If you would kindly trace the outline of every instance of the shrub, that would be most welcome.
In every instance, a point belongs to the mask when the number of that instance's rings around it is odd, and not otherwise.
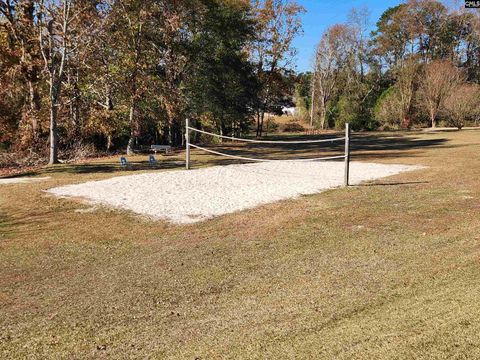
[[[46,164],[46,156],[44,155],[29,151],[20,152],[0,153],[0,169],[5,168],[14,168],[18,169],[30,166],[37,166]]]
[[[381,128],[397,128],[400,124],[403,114],[402,115],[401,105],[399,101],[399,95],[395,87],[390,87],[381,94],[376,103],[374,109],[374,114],[375,118],[380,124]]]
[[[99,156],[101,153],[96,150],[94,144],[90,143],[84,143],[80,141],[75,141],[72,145],[67,148],[60,151],[60,157],[70,162],[73,161],[77,161],[91,157]]]
[[[266,125],[266,132],[269,133],[273,133],[278,131],[279,125],[273,118],[267,118]]]
[[[283,131],[286,132],[295,132],[293,133],[303,132],[305,131],[305,127],[303,125],[296,121],[291,121],[284,125]]]
[[[456,86],[445,100],[444,107],[448,117],[449,124],[460,129],[465,126],[467,120],[474,120],[480,113],[480,106],[478,102],[478,99],[480,95],[479,86],[475,84],[464,84]]]

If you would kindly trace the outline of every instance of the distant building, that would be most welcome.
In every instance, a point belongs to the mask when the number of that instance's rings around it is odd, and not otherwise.
[[[296,107],[289,107],[283,106],[282,109],[282,114],[284,115],[291,116],[295,116],[297,114],[297,110]]]

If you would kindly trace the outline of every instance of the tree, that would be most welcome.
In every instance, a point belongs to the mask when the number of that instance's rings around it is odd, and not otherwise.
[[[396,88],[392,86],[388,89],[384,91],[378,99],[374,109],[374,113],[375,117],[380,123],[384,128],[392,126],[393,127],[398,127],[404,117],[401,104],[400,97]]]
[[[153,42],[158,63],[155,73],[159,83],[159,97],[166,116],[164,126],[167,132],[167,140],[172,144],[177,145],[183,142],[182,124],[185,118],[186,102],[184,91],[185,82],[189,65],[193,65],[195,53],[191,51],[190,45],[196,33],[195,28],[201,20],[205,8],[202,1],[188,1],[178,0],[176,1],[157,1],[159,11],[155,18],[156,34]],[[199,32],[205,30],[201,28]]]
[[[449,123],[459,129],[463,128],[468,120],[477,120],[478,116],[480,116],[480,104],[478,100],[480,99],[480,86],[476,84],[469,84],[465,83],[456,86],[451,93],[449,93],[444,102],[444,108],[448,116]]]
[[[302,29],[300,14],[306,10],[294,0],[253,0],[253,8],[255,13],[257,41],[250,45],[250,57],[256,68],[256,75],[261,85],[261,91],[256,105],[257,129],[257,136],[261,136],[263,131],[263,125],[265,113],[271,106],[275,99],[275,95],[282,95],[282,87],[284,84],[280,81],[290,67],[292,59],[295,53],[293,46],[293,41],[297,35],[301,33]]]
[[[411,120],[410,116],[412,108],[412,105],[416,89],[418,86],[418,75],[420,67],[416,59],[414,58],[409,58],[397,72],[395,87],[398,100],[401,125],[408,128],[411,124]]]
[[[363,81],[370,61],[369,57],[370,49],[370,45],[368,39],[368,30],[370,26],[370,19],[369,21],[370,13],[368,8],[364,7],[359,9],[353,7],[348,16],[348,25],[350,32],[350,37],[349,39],[351,43],[353,56],[352,63],[352,68],[355,69],[360,81]]]
[[[437,59],[445,59],[450,58],[453,51],[454,39],[454,34],[450,28],[450,19],[447,8],[441,3],[437,1],[423,0],[408,0],[406,7],[406,18],[408,22],[409,32],[412,45],[416,47],[417,53],[424,63]]]
[[[386,90],[379,98],[375,107],[375,115],[382,123],[393,124],[397,126],[409,127],[412,121],[410,116],[412,111],[412,106],[416,90],[418,86],[418,74],[420,66],[415,58],[411,58],[406,61],[403,66],[397,69],[396,74],[396,79],[395,84]]]
[[[359,129],[372,128],[372,108],[381,86],[381,78],[382,76],[378,62],[371,55],[371,48],[368,40],[369,18],[369,12],[367,8],[357,9],[353,8],[348,17],[348,21],[349,35],[347,39],[350,43],[350,52],[340,78],[340,83],[337,90],[334,102],[335,112],[331,112],[328,121],[332,123],[334,119],[336,128],[343,128],[345,123],[349,122],[353,128]]]
[[[140,134],[140,127],[139,105],[144,89],[144,85],[149,69],[147,51],[151,49],[151,44],[147,40],[149,31],[151,31],[151,25],[152,9],[154,4],[150,1],[130,0],[117,0],[113,4],[110,16],[113,22],[111,24],[111,34],[116,42],[118,49],[117,55],[123,79],[123,89],[128,98],[128,120],[130,131],[127,149],[127,154],[132,154],[134,146]]]
[[[69,52],[69,44],[71,13],[71,1],[42,0],[39,5],[38,22],[39,43],[44,62],[49,88],[49,98],[50,122],[49,131],[50,147],[49,164],[54,164],[58,163],[58,135],[57,131],[58,111],[61,104],[59,102],[61,96],[62,88],[65,72],[65,66]]]
[[[189,61],[188,75],[184,81],[185,85],[188,110],[189,117],[193,119],[208,118],[219,134],[240,134],[247,131],[258,88],[253,67],[244,51],[245,46],[254,38],[254,22],[249,18],[241,15],[249,12],[248,4],[239,2],[231,4],[210,0],[204,1],[205,7],[201,17],[197,17],[196,27],[190,47],[190,53],[194,54]]]
[[[128,132],[128,103],[123,93],[126,80],[125,68],[118,65],[123,58],[123,38],[119,39],[117,29],[115,25],[117,12],[113,12],[111,4],[101,2],[95,6],[89,7],[85,14],[87,32],[83,32],[83,58],[80,62],[83,68],[82,78],[80,84],[85,105],[83,111],[85,132],[83,136],[84,140],[93,142],[97,145],[104,146],[108,152],[115,144],[113,140]],[[98,138],[104,140],[99,142]]]
[[[407,2],[386,10],[377,23],[377,28],[373,33],[372,43],[375,55],[383,59],[387,65],[396,67],[401,66],[403,61],[410,56],[416,55],[424,64],[436,59],[452,59],[455,51],[455,46],[458,42],[457,38],[459,26],[455,23],[454,18],[443,4],[437,1],[425,0],[409,0]]]
[[[428,112],[432,128],[436,128],[436,121],[438,113],[444,102],[458,84],[462,82],[463,76],[459,70],[449,61],[441,60],[437,60],[426,65],[421,77],[420,88],[420,92],[423,105]]]
[[[346,25],[337,24],[327,29],[323,35],[317,47],[315,59],[315,63],[313,75],[312,92],[312,97],[315,106],[319,106],[320,120],[320,126],[323,130],[326,126],[327,105],[333,94],[338,83],[339,77],[351,54],[351,43],[349,37],[350,30]],[[311,125],[313,125],[313,112],[316,110],[312,110]]]
[[[311,89],[312,79],[312,72],[307,72],[305,73],[301,73],[296,77],[295,92],[295,104],[301,118],[307,122],[310,117],[310,110],[312,107]]]
[[[455,33],[455,38],[454,47],[455,45],[454,61],[462,66],[465,70],[468,81],[480,82],[480,12],[470,12],[463,10],[453,14],[452,29]]]
[[[35,27],[36,13],[35,6],[37,1],[31,0],[22,0],[16,1],[0,0],[0,29],[3,28],[6,32],[5,42],[2,46],[9,54],[10,59],[16,58],[18,60],[10,63],[13,68],[18,63],[18,76],[24,86],[24,90],[26,94],[21,116],[23,123],[30,122],[30,133],[27,137],[35,143],[38,141],[39,121],[39,113],[41,105],[41,101],[39,92],[40,78],[42,66],[41,56],[38,44]]]
[[[411,50],[410,42],[411,38],[409,31],[408,18],[406,14],[406,4],[401,4],[394,7],[388,8],[381,16],[376,25],[376,29],[372,33],[371,45],[372,43],[372,55],[378,57],[388,67],[397,67],[402,65],[402,63]]]

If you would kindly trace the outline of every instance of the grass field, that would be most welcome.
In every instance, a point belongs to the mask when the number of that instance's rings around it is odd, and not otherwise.
[[[178,167],[180,155],[167,158],[160,170],[149,170],[145,156],[132,159],[136,164],[128,171],[119,170],[116,158],[96,160],[86,164],[68,164],[37,171],[31,175],[52,176],[50,180],[29,184],[0,185],[0,358],[76,359],[123,358],[194,359],[288,359],[474,359],[480,356],[480,130],[357,134],[352,144],[354,160],[428,166],[422,170],[406,173],[372,183],[277,203],[188,226],[178,226],[148,221],[130,213],[102,208],[95,209],[79,201],[53,198],[41,191],[51,187],[143,171],[167,171]],[[225,160],[195,153],[194,166],[230,163]],[[286,157],[291,149],[255,148],[259,154]],[[302,155],[318,154],[316,148],[306,147],[299,150]]]

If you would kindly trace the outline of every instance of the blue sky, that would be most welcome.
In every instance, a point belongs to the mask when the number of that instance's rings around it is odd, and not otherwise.
[[[341,23],[346,21],[348,16],[349,11],[353,8],[362,8],[366,6],[370,12],[370,20],[372,28],[382,13],[388,8],[403,2],[398,0],[372,0],[368,1],[364,0],[296,0],[308,10],[302,17],[304,30],[304,34],[296,39],[294,46],[298,49],[297,62],[297,72],[310,71],[313,58],[314,49],[320,38],[324,30],[335,23]]]

